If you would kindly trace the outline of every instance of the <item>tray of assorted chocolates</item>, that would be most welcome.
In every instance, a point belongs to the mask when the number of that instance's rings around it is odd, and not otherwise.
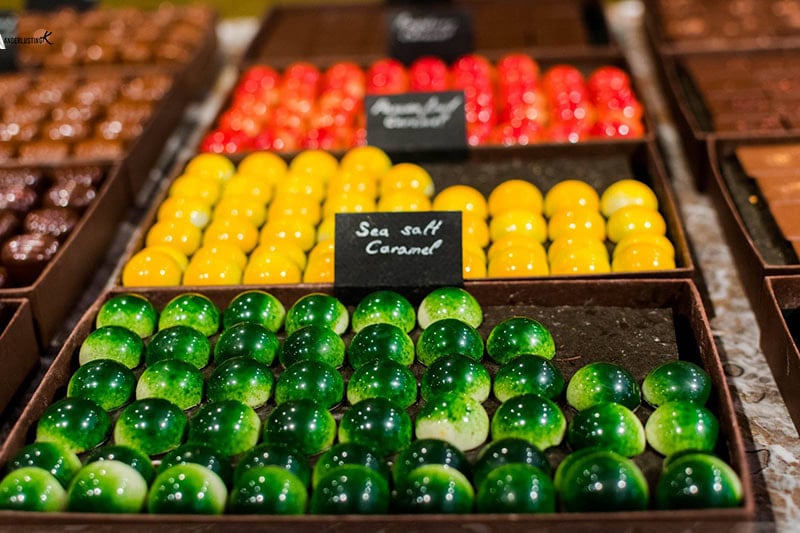
[[[657,277],[691,277],[695,271],[675,201],[659,159],[650,143],[627,143],[610,152],[607,145],[553,145],[473,151],[467,160],[399,161],[395,164],[382,150],[371,146],[353,148],[339,160],[328,152],[307,149],[287,162],[272,152],[252,153],[237,164],[220,154],[199,154],[177,171],[154,201],[123,258],[117,285],[130,286],[334,283],[335,221],[336,213],[439,211],[462,211],[463,278],[472,279],[532,278],[546,276]]]
[[[646,5],[647,22],[652,41],[660,53],[668,54],[692,51],[721,50],[725,51],[796,47],[800,44],[800,2],[794,0],[647,0]]]
[[[360,3],[347,5],[290,5],[274,6],[267,12],[259,30],[244,57],[245,63],[264,63],[283,68],[299,60],[328,63],[345,60],[369,62],[385,57],[389,52],[390,17],[401,10],[396,6]],[[600,3],[593,0],[562,1],[552,0],[529,2],[522,0],[505,1],[501,10],[493,3],[480,0],[460,0],[448,4],[448,9],[466,11],[471,19],[474,50],[482,53],[501,54],[520,49],[535,50],[539,56],[557,57],[595,54],[606,55],[619,51],[611,43]],[[434,19],[418,23],[411,39],[433,34],[437,28],[430,25],[442,24]],[[427,13],[437,15],[436,8],[431,8]]]
[[[718,141],[710,145],[709,156],[713,164],[714,175],[710,187],[711,197],[719,216],[722,227],[733,254],[746,293],[755,310],[759,308],[764,277],[800,274],[798,242],[800,232],[797,228],[797,189],[800,178],[797,171],[797,163],[800,159],[800,142],[795,136],[781,139],[751,139],[744,141]]]
[[[349,59],[330,63],[297,61],[278,69],[266,63],[243,66],[240,78],[201,144],[201,151],[237,154],[260,149],[291,153],[308,147],[339,151],[365,144],[367,139],[365,96],[464,90],[467,137],[469,147],[492,145],[503,146],[548,143],[572,143],[640,139],[652,136],[637,90],[621,58],[595,58],[583,56],[569,60],[542,59],[522,51],[498,56],[466,54],[449,64],[439,58],[423,57],[406,66],[395,59],[383,57],[366,64]]]
[[[27,11],[20,14],[17,23],[17,35],[24,37],[38,37],[47,32],[47,40],[51,46],[24,46],[18,50],[17,63],[21,70],[47,71],[116,67],[127,68],[154,65],[176,76],[176,84],[187,97],[195,97],[203,94],[213,81],[217,68],[216,17],[212,9],[202,5],[180,6],[164,3],[152,12],[130,8],[103,8],[80,12],[68,7],[52,12]]]
[[[42,345],[46,345],[59,328],[96,268],[100,263],[130,200],[127,184],[117,167],[100,163],[81,165],[60,165],[0,166],[0,287],[0,298],[28,298]]]
[[[187,103],[186,96],[176,87],[174,75],[159,68],[143,67],[121,71],[117,68],[105,69],[24,72],[0,75],[4,106],[0,126],[0,157],[3,163],[21,165],[32,164],[69,165],[100,162],[120,165],[133,195],[147,178],[150,167],[163,149],[163,143],[180,119]]]
[[[26,299],[16,298],[0,298],[0,362],[3,366],[3,371],[0,375],[0,412],[3,411],[32,370],[38,366],[40,353],[34,327],[30,304]]]
[[[791,417],[796,427],[800,429],[800,397],[798,397],[796,384],[800,365],[800,353],[798,349],[798,340],[800,333],[800,323],[798,311],[800,304],[798,297],[799,277],[790,275],[766,277],[764,281],[761,305],[755,309],[760,320],[761,335],[760,344]]]
[[[735,52],[703,53],[689,53],[663,57],[662,67],[675,121],[685,145],[687,156],[699,185],[704,186],[710,178],[711,171],[707,154],[707,143],[714,139],[744,139],[752,137],[778,137],[797,133],[800,126],[800,116],[794,101],[797,84],[798,55],[790,50],[760,50],[744,54]]]
[[[115,527],[280,526],[306,530],[343,522],[362,531],[388,527],[480,527],[490,532],[511,526],[579,529],[600,520],[607,527],[644,527],[655,524],[728,526],[753,519],[754,505],[742,439],[710,328],[696,289],[690,280],[561,281],[438,287],[413,302],[392,289],[370,293],[353,302],[341,299],[324,287],[276,287],[269,292],[241,287],[110,291],[100,297],[78,323],[0,451],[7,474],[0,482],[0,516],[5,522],[40,526],[101,523]]]

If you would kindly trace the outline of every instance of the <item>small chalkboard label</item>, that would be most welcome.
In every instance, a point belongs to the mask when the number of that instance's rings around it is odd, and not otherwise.
[[[26,9],[32,11],[56,11],[62,8],[72,8],[81,11],[93,9],[99,6],[101,0],[26,0]]]
[[[365,100],[367,139],[367,144],[379,147],[389,152],[394,152],[467,150],[466,133],[465,97],[463,91],[441,91],[443,92],[406,93],[394,95],[368,95]]]
[[[335,222],[335,285],[338,290],[421,288],[458,285],[463,284],[462,269],[462,248],[461,213],[450,211],[428,211],[430,212],[378,213],[359,213],[337,214]]]
[[[408,65],[422,56],[435,56],[451,63],[461,56],[474,51],[474,37],[472,16],[471,12],[463,8],[445,7],[423,9],[415,8],[389,12],[387,18],[389,55]]]
[[[0,72],[9,72],[17,69],[17,45],[15,42],[17,26],[17,16],[15,12],[6,10],[0,11]]]

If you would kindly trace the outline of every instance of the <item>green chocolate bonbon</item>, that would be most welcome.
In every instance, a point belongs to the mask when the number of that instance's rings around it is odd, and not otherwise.
[[[368,324],[354,335],[347,349],[348,361],[352,367],[356,369],[369,362],[376,359],[389,359],[409,367],[414,363],[415,353],[414,343],[409,335],[396,325],[386,323]]]
[[[451,395],[435,398],[426,402],[419,411],[415,420],[415,434],[418,439],[433,438],[444,440],[461,450],[470,450],[484,443],[488,437],[490,425],[488,414],[481,403],[468,396]]]
[[[109,513],[129,514],[138,513],[143,509],[148,490],[147,482],[137,470],[122,462],[114,460],[108,460],[90,463],[83,467],[76,475],[70,485],[68,492],[68,510],[74,512]]]
[[[99,405],[93,401],[77,397],[68,397],[51,404],[44,412],[38,423],[36,431],[36,441],[54,442],[63,446],[74,453],[79,453],[92,449],[106,440],[111,426],[111,420],[105,410]]]
[[[81,366],[74,372],[68,384],[67,396],[84,398],[94,401],[104,409],[110,411],[125,405],[133,395],[136,379],[132,371],[124,365],[112,359],[96,359]]]
[[[204,382],[202,373],[192,364],[179,359],[166,359],[154,363],[146,369],[141,375],[136,386],[136,398],[140,400],[147,398],[161,398],[171,402],[183,410],[199,405],[203,398]]]
[[[426,329],[433,323],[441,319],[454,318],[462,320],[474,328],[478,328],[483,320],[483,313],[480,305],[470,293],[463,289],[456,287],[443,287],[434,290],[425,296],[419,306],[417,313],[417,319],[421,329]]]
[[[685,450],[712,451],[716,445],[719,432],[719,423],[715,416],[706,408],[691,402],[675,401],[661,405],[650,415],[645,425],[645,432],[647,440],[651,447],[661,454],[668,456]]]
[[[212,402],[224,400],[237,400],[253,408],[257,408],[267,403],[272,394],[275,383],[274,376],[269,368],[257,360],[246,357],[235,357],[225,361],[216,367],[206,383],[206,392],[208,400]]]
[[[414,308],[405,297],[393,291],[384,290],[370,293],[360,300],[354,311],[351,322],[353,331],[357,333],[365,327],[372,324],[381,323],[393,324],[407,333],[411,332],[416,324],[416,313]]]
[[[139,335],[130,330],[120,326],[108,325],[99,328],[91,332],[84,340],[79,350],[79,364],[82,365],[98,359],[111,359],[116,361],[130,369],[136,368],[140,364],[144,350],[144,343]]]
[[[569,404],[579,411],[600,403],[612,402],[621,404],[631,410],[635,410],[639,406],[641,399],[640,389],[636,381],[630,373],[619,365],[603,362],[594,362],[581,367],[571,378],[567,386],[566,397]]]
[[[330,448],[336,438],[336,421],[326,407],[310,400],[289,400],[276,407],[270,414],[264,426],[263,435],[264,442],[274,444],[282,444],[304,455],[314,455],[322,452]]]
[[[554,339],[546,327],[534,319],[527,317],[511,317],[494,326],[487,337],[486,346],[487,353],[491,359],[500,364],[507,363],[517,356],[525,354],[541,356],[546,359],[553,359],[556,350]]]
[[[510,437],[524,438],[541,450],[560,445],[566,430],[566,421],[563,414],[557,404],[545,398],[531,394],[526,394],[511,398],[499,406],[491,420],[491,433],[494,440]]]
[[[207,297],[198,293],[186,293],[177,296],[168,302],[162,310],[159,317],[158,328],[160,330],[180,325],[191,327],[208,337],[216,333],[220,327],[221,314],[216,305]]]
[[[355,404],[364,399],[380,397],[388,399],[403,408],[408,408],[416,402],[417,396],[417,382],[413,373],[405,366],[392,360],[374,360],[367,363],[355,370],[349,380],[347,387],[347,399],[350,404]]]
[[[200,370],[209,364],[211,352],[211,344],[207,337],[197,330],[191,327],[183,325],[176,325],[158,331],[150,340],[145,352],[145,362],[148,367],[158,362],[169,359],[176,359],[188,362]]]
[[[512,359],[501,366],[496,373],[493,386],[494,395],[499,401],[503,402],[515,396],[523,394],[535,394],[553,400],[559,397],[565,388],[565,381],[560,371],[550,360],[537,355],[523,354]]]
[[[396,452],[407,446],[411,442],[412,428],[412,422],[410,417],[403,408],[384,398],[369,398],[352,405],[343,415],[339,425],[338,436],[340,442],[356,442],[371,447],[378,455],[385,456]]]
[[[451,355],[436,359],[423,374],[420,384],[420,391],[423,399],[430,400],[440,397],[453,395],[470,397],[479,402],[485,401],[488,397],[491,390],[491,378],[489,373],[482,364],[468,357],[460,355]]]
[[[297,329],[287,336],[280,348],[278,357],[281,364],[285,367],[289,366],[300,361],[320,361],[337,368],[343,365],[345,357],[345,344],[339,335],[329,328],[318,325],[309,325]]]
[[[249,357],[267,366],[272,364],[278,351],[280,343],[276,334],[257,324],[246,322],[242,322],[225,329],[219,336],[213,350],[215,363],[219,364],[229,359],[237,357]]]
[[[437,359],[452,355],[462,355],[479,362],[483,356],[484,348],[483,341],[479,333],[475,328],[463,321],[455,318],[446,318],[437,321],[427,327],[421,334],[416,343],[417,360],[427,366],[432,365]]]
[[[615,403],[600,403],[577,413],[569,424],[567,438],[571,448],[577,450],[589,447],[608,449],[627,457],[637,456],[644,452],[646,445],[646,441],[644,427],[636,415],[626,407]]]
[[[236,483],[230,493],[229,511],[234,514],[281,515],[299,515],[305,513],[308,505],[308,496],[306,486],[291,472],[277,466],[264,466],[250,469]]]
[[[346,332],[349,324],[349,316],[346,307],[335,296],[319,293],[312,293],[301,297],[287,310],[285,321],[285,329],[288,335],[304,326],[315,325],[326,327],[340,335]]]
[[[253,447],[258,441],[261,428],[261,422],[256,412],[251,407],[237,400],[222,400],[204,404],[194,416],[190,422],[187,442],[207,444],[227,456],[237,455]]]
[[[114,439],[115,443],[129,446],[137,449],[150,456],[164,453],[180,445],[183,441],[188,422],[186,414],[176,405],[164,399],[158,398],[148,398],[134,401],[123,409],[116,422],[114,429]]]
[[[673,361],[659,366],[648,373],[642,384],[642,394],[646,402],[655,407],[673,401],[689,401],[704,406],[711,394],[711,383],[710,378],[704,370],[695,364],[685,361]]]
[[[195,514],[218,515],[222,514],[225,508],[228,496],[226,487],[222,479],[212,471],[197,464],[187,463],[173,466],[158,474],[151,487],[147,499],[147,508],[150,513],[157,514]]]
[[[267,292],[259,290],[249,290],[235,296],[223,313],[223,326],[226,330],[236,324],[244,322],[259,324],[275,334],[282,327],[286,313],[285,307],[275,296]]]
[[[143,339],[153,334],[156,328],[158,316],[156,309],[148,299],[140,295],[127,293],[114,296],[104,303],[98,312],[95,323],[97,329],[107,326],[121,326],[137,334]]]

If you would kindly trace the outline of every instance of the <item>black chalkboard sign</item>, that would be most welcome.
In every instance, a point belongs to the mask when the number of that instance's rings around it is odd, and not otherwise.
[[[435,6],[437,7],[420,8],[416,7],[389,12],[387,16],[387,30],[389,55],[408,65],[422,56],[436,56],[449,63],[463,55],[474,51],[474,37],[472,13],[463,8]]]
[[[407,93],[392,95],[368,95],[365,100],[367,139],[368,144],[379,147],[389,152],[434,151],[446,151],[467,150],[465,99],[463,91],[441,91],[443,92]]]
[[[461,213],[449,211],[432,211],[426,212],[337,214],[335,222],[335,285],[337,290],[411,289],[461,285],[463,281],[462,272],[462,248]]]
[[[16,39],[17,19],[17,14],[12,11],[4,10],[0,12],[0,72],[9,72],[17,69],[17,45],[12,40]]]
[[[26,9],[32,11],[56,11],[62,8],[70,7],[79,11],[84,11],[97,8],[101,0],[26,0]]]

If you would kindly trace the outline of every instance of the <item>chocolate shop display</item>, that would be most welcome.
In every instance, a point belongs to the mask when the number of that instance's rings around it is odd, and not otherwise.
[[[219,21],[208,6],[127,7],[21,13],[14,31],[20,36],[43,35],[54,44],[15,47],[17,71],[0,74],[0,364],[0,411],[8,404],[0,445],[0,522],[36,528],[248,528],[390,530],[650,528],[727,530],[784,520],[773,473],[796,448],[780,440],[786,416],[767,422],[758,409],[778,407],[774,389],[759,398],[738,386],[774,376],[793,421],[800,419],[792,383],[800,366],[797,337],[800,253],[798,108],[800,4],[792,0],[645,0],[650,50],[631,49],[626,27],[610,32],[603,16],[628,6],[585,0],[457,0],[446,5],[281,6],[268,9],[199,110],[186,107],[215,81],[218,63],[216,36],[239,32],[239,21]],[[737,265],[701,271],[720,243],[696,229],[697,201],[683,193],[678,204],[660,148],[676,147],[645,106],[662,81],[698,179],[714,175],[709,192]],[[755,312],[769,369],[741,360],[740,348],[760,333],[742,320],[731,327],[718,285],[736,268]],[[642,76],[640,55],[656,52],[660,80]]]

